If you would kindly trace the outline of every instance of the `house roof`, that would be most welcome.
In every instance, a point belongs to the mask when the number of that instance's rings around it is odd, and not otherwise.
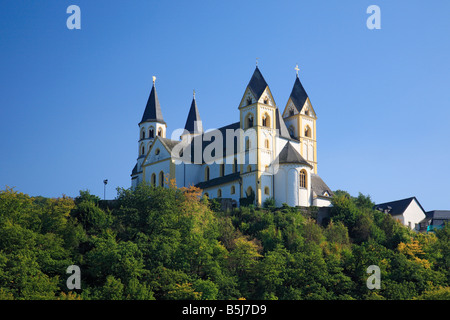
[[[290,95],[290,98],[298,111],[300,113],[305,103],[308,98],[308,95],[302,85],[299,79],[298,75],[297,75],[293,88]]]
[[[388,207],[390,207],[389,213],[394,216],[397,215],[402,215],[414,199],[425,214],[425,211],[419,202],[416,198],[417,197],[411,197],[409,198],[404,199],[383,203],[374,205],[374,209],[382,209],[383,211],[389,209]]]
[[[291,142],[287,142],[279,154],[277,158],[278,159],[273,162],[281,164],[287,164],[291,163],[298,164],[306,165],[312,167],[312,165],[308,163],[292,145]]]
[[[323,196],[326,191],[330,197],[333,196],[333,192],[331,190],[322,179],[319,175],[312,173],[311,176],[311,187],[314,194],[318,196]]]
[[[186,122],[185,126],[185,130],[186,130],[190,133],[202,133],[203,129],[196,101],[194,96],[191,105]]]
[[[204,189],[223,184],[231,182],[238,180],[240,176],[240,172],[236,172],[231,174],[226,175],[206,181],[201,182],[195,185],[199,188]]]
[[[442,220],[450,220],[450,210],[433,210],[425,213],[427,218],[437,219]]]
[[[248,88],[250,89],[256,100],[260,100],[259,99],[266,88],[268,86],[258,67],[256,66],[255,70],[250,81],[249,80]]]
[[[153,84],[147,103],[141,122],[156,122],[165,123],[162,115],[161,108],[157,94],[156,89],[154,84]]]

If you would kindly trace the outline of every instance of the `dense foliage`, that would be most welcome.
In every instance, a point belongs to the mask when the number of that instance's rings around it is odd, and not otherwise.
[[[267,208],[244,207],[221,213],[216,203],[204,199],[197,188],[178,189],[172,185],[168,188],[141,185],[134,190],[120,189],[114,205],[107,208],[98,198],[83,190],[76,199],[65,197],[54,199],[29,196],[9,188],[0,192],[0,299],[287,299],[450,299],[450,226],[431,234],[414,233],[387,215],[372,209],[373,204],[368,196],[352,197],[344,191],[336,191],[329,218],[320,225],[315,221],[315,209],[303,210],[286,206],[274,208],[273,202],[266,202]],[[68,290],[66,269],[71,264],[81,268],[81,290]],[[368,275],[366,270],[369,265],[378,265],[381,270],[381,289],[369,290],[366,285]]]

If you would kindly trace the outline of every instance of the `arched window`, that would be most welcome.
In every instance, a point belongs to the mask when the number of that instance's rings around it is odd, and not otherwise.
[[[270,127],[270,118],[268,114],[267,113],[265,114],[264,115],[262,119],[262,126],[269,127]]]
[[[265,148],[268,149],[269,149],[270,145],[269,141],[267,138],[265,141]]]
[[[141,139],[145,139],[145,132],[144,129],[141,133]]]
[[[143,145],[141,145],[141,155],[145,155],[145,146]]]
[[[307,174],[305,170],[301,170],[300,173],[299,178],[300,188],[307,188]]]
[[[163,133],[162,129],[160,127],[158,130],[158,136],[161,137],[162,137]]]
[[[152,186],[156,186],[156,175],[154,172],[151,176],[151,184]]]
[[[151,128],[149,130],[149,138],[152,138],[150,139],[154,138],[154,130],[155,129]]]
[[[224,164],[220,164],[220,177],[223,177],[225,174],[225,166]]]
[[[155,151],[155,155],[159,155],[160,154],[160,150],[158,147]]]
[[[235,185],[231,186],[231,191],[230,192],[231,194],[235,194],[236,190],[235,191],[235,186],[233,186]]]
[[[250,138],[247,138],[245,144],[245,148],[246,150],[250,150],[251,146]]]
[[[305,129],[304,133],[305,137],[307,137],[311,138],[312,135],[311,130],[309,126],[306,126]]]
[[[289,134],[293,137],[295,136],[295,130],[293,126],[290,126],[288,130],[289,130]]]
[[[250,97],[248,97],[246,103],[247,101],[247,105],[253,104],[252,103],[252,98]]]
[[[270,195],[270,190],[268,186],[267,185],[264,189],[264,194],[266,195]]]
[[[164,173],[162,170],[159,174],[159,184],[162,188],[164,185]]]
[[[236,173],[238,170],[237,158],[234,158],[233,169],[233,173]]]
[[[251,195],[253,192],[253,190],[251,186],[250,185],[247,189],[246,194],[247,196],[251,196]]]
[[[295,109],[291,108],[289,110],[289,116],[293,116],[294,114],[294,110]]]
[[[205,169],[205,181],[209,181],[210,177],[210,168],[207,166]]]
[[[217,197],[220,198],[222,197],[222,190],[220,189],[218,189],[217,193]]]
[[[250,115],[247,115],[247,128],[249,128],[253,127],[254,119],[252,114],[248,114]]]
[[[268,105],[269,103],[269,99],[270,98],[266,97],[264,99],[264,104]]]

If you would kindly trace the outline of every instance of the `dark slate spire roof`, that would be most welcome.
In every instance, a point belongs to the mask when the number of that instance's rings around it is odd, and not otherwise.
[[[166,124],[165,123],[162,114],[160,105],[154,83],[146,106],[141,122],[158,122]]]
[[[198,109],[196,101],[194,95],[191,105],[186,122],[185,126],[185,130],[186,130],[190,133],[202,133],[203,129]]]
[[[308,97],[308,96],[299,79],[298,75],[297,75],[290,97],[293,103],[298,111],[299,112],[301,111]]]
[[[274,128],[278,129],[278,132],[279,136],[290,139],[291,137],[284,121],[281,114],[280,110],[277,107],[276,109],[276,121],[275,123],[276,127]]]
[[[306,165],[312,167],[298,152],[292,145],[291,142],[287,142],[286,144],[278,156],[278,163],[281,164],[285,164],[292,163]]]
[[[249,88],[253,94],[256,100],[260,100],[259,99],[266,88],[268,86],[258,67],[256,65],[256,68],[248,85]]]

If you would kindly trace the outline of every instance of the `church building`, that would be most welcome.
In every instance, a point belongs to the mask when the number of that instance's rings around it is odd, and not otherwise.
[[[331,205],[332,192],[318,174],[316,123],[317,117],[308,95],[303,87],[297,74],[291,93],[282,113],[276,104],[273,95],[257,65],[236,109],[238,113],[238,121],[216,129],[205,131],[195,97],[195,91],[187,117],[185,127],[175,140],[167,138],[167,124],[163,118],[163,108],[160,103],[155,86],[155,76],[145,110],[139,125],[138,154],[137,162],[131,173],[132,188],[144,181],[154,186],[167,186],[168,179],[175,181],[177,187],[197,186],[203,190],[203,194],[211,198],[231,199],[238,206],[244,201],[261,207],[267,199],[274,199],[276,207],[285,203],[290,206],[311,206],[326,207]]]

